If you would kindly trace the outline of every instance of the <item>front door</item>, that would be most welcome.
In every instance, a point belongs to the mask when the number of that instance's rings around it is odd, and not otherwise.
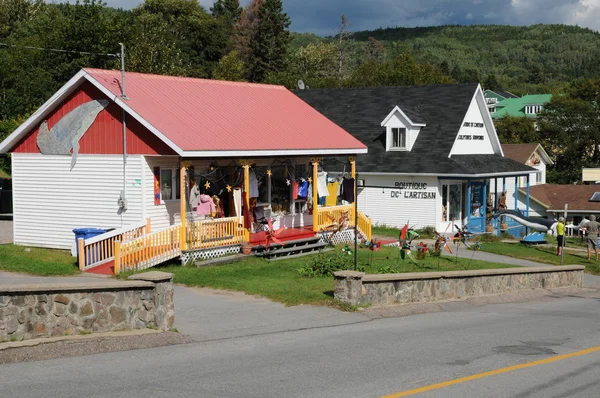
[[[461,195],[462,187],[461,183],[442,183],[442,220],[439,233],[450,232],[456,232],[454,225],[460,227],[462,223],[461,221],[462,215],[462,193]]]
[[[468,216],[468,231],[475,233],[480,233],[485,231],[485,198],[486,194],[485,183],[481,182],[470,182],[470,198],[468,198],[469,208],[467,211],[471,212]]]

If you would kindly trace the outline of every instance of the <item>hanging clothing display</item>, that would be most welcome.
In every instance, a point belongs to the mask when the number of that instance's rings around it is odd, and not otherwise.
[[[238,218],[240,223],[242,222],[242,190],[239,188],[234,188],[233,191],[233,198],[234,204],[235,214]]]
[[[343,200],[347,201],[349,203],[353,203],[354,201],[354,178],[344,178],[342,184],[342,190],[341,195]]]
[[[329,195],[326,197],[326,201],[325,205],[328,206],[336,206],[337,204],[337,200],[339,189],[339,184],[336,179],[332,181],[334,182],[329,181],[328,184],[328,189]]]
[[[293,200],[297,200],[298,198],[298,194],[299,186],[298,181],[294,181],[293,188]]]
[[[189,204],[192,210],[195,210],[198,206],[200,198],[200,191],[198,186],[195,182],[190,191],[189,198]]]
[[[243,220],[244,228],[249,229],[251,228],[253,220],[252,213],[250,209],[246,208],[247,198],[247,194],[245,191],[242,195],[243,202],[244,206],[243,213]]]
[[[258,180],[254,170],[250,169],[249,179],[249,183],[250,187],[249,198],[258,198],[259,196],[258,184]]]
[[[317,184],[318,196],[321,197],[325,197],[329,195],[329,193],[327,185],[327,172],[323,171],[317,173]]]
[[[215,213],[215,205],[211,197],[208,195],[201,194],[199,197],[199,203],[196,209],[196,213],[201,216],[209,216]]]
[[[298,183],[298,191],[297,198],[299,198],[304,199],[308,197],[308,193],[309,191],[308,186],[309,188],[309,183],[307,180],[303,180],[305,181]]]

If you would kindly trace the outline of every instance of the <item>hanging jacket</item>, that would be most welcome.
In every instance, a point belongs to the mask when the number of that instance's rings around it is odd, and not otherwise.
[[[201,194],[199,198],[199,203],[197,207],[196,213],[199,215],[203,215],[205,216],[210,215],[215,212],[215,206],[213,201],[211,197],[208,195]]]

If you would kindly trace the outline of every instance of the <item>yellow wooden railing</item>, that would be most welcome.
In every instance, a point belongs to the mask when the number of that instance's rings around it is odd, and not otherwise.
[[[339,206],[318,207],[318,231],[328,231],[338,226],[341,218],[347,213],[348,217],[348,228],[353,228],[355,223],[354,210],[354,205],[343,205]],[[372,226],[371,221],[365,214],[358,210],[358,222],[357,229],[367,240],[372,240]]]
[[[246,237],[247,231],[239,222],[238,217],[225,218],[197,221],[188,224],[187,233],[188,250],[202,249],[237,244],[248,241]]]
[[[81,271],[85,270],[106,262],[112,260],[114,256],[114,243],[117,241],[124,242],[138,238],[151,232],[150,218],[143,222],[114,230],[85,240],[80,238],[77,243],[78,249],[78,264]]]
[[[181,238],[181,224],[176,224],[165,229],[151,233],[141,237],[125,242],[115,242],[114,271],[115,274],[125,271],[135,271],[145,269],[161,263],[181,255],[180,236]]]
[[[362,235],[369,241],[373,240],[372,239],[372,223],[370,218],[369,218],[363,213],[359,210],[358,211],[358,224],[357,228]]]

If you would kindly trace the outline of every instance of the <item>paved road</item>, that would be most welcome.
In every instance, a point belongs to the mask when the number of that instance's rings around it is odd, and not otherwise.
[[[597,346],[600,340],[598,305],[600,294],[594,292],[575,297],[516,304],[473,306],[455,303],[447,306],[446,312],[365,321],[364,314],[345,314],[350,324],[283,332],[254,330],[251,336],[234,338],[225,331],[219,341],[219,327],[198,321],[194,335],[212,340],[178,346],[0,366],[0,392],[8,397],[264,397],[377,397],[577,351]],[[542,397],[555,396],[592,397],[600,396],[600,382],[597,377],[600,366],[600,351],[432,390],[421,395],[425,397]],[[234,317],[252,318],[254,313],[260,314],[261,304],[253,303],[247,314],[223,313],[221,319],[232,322]]]

